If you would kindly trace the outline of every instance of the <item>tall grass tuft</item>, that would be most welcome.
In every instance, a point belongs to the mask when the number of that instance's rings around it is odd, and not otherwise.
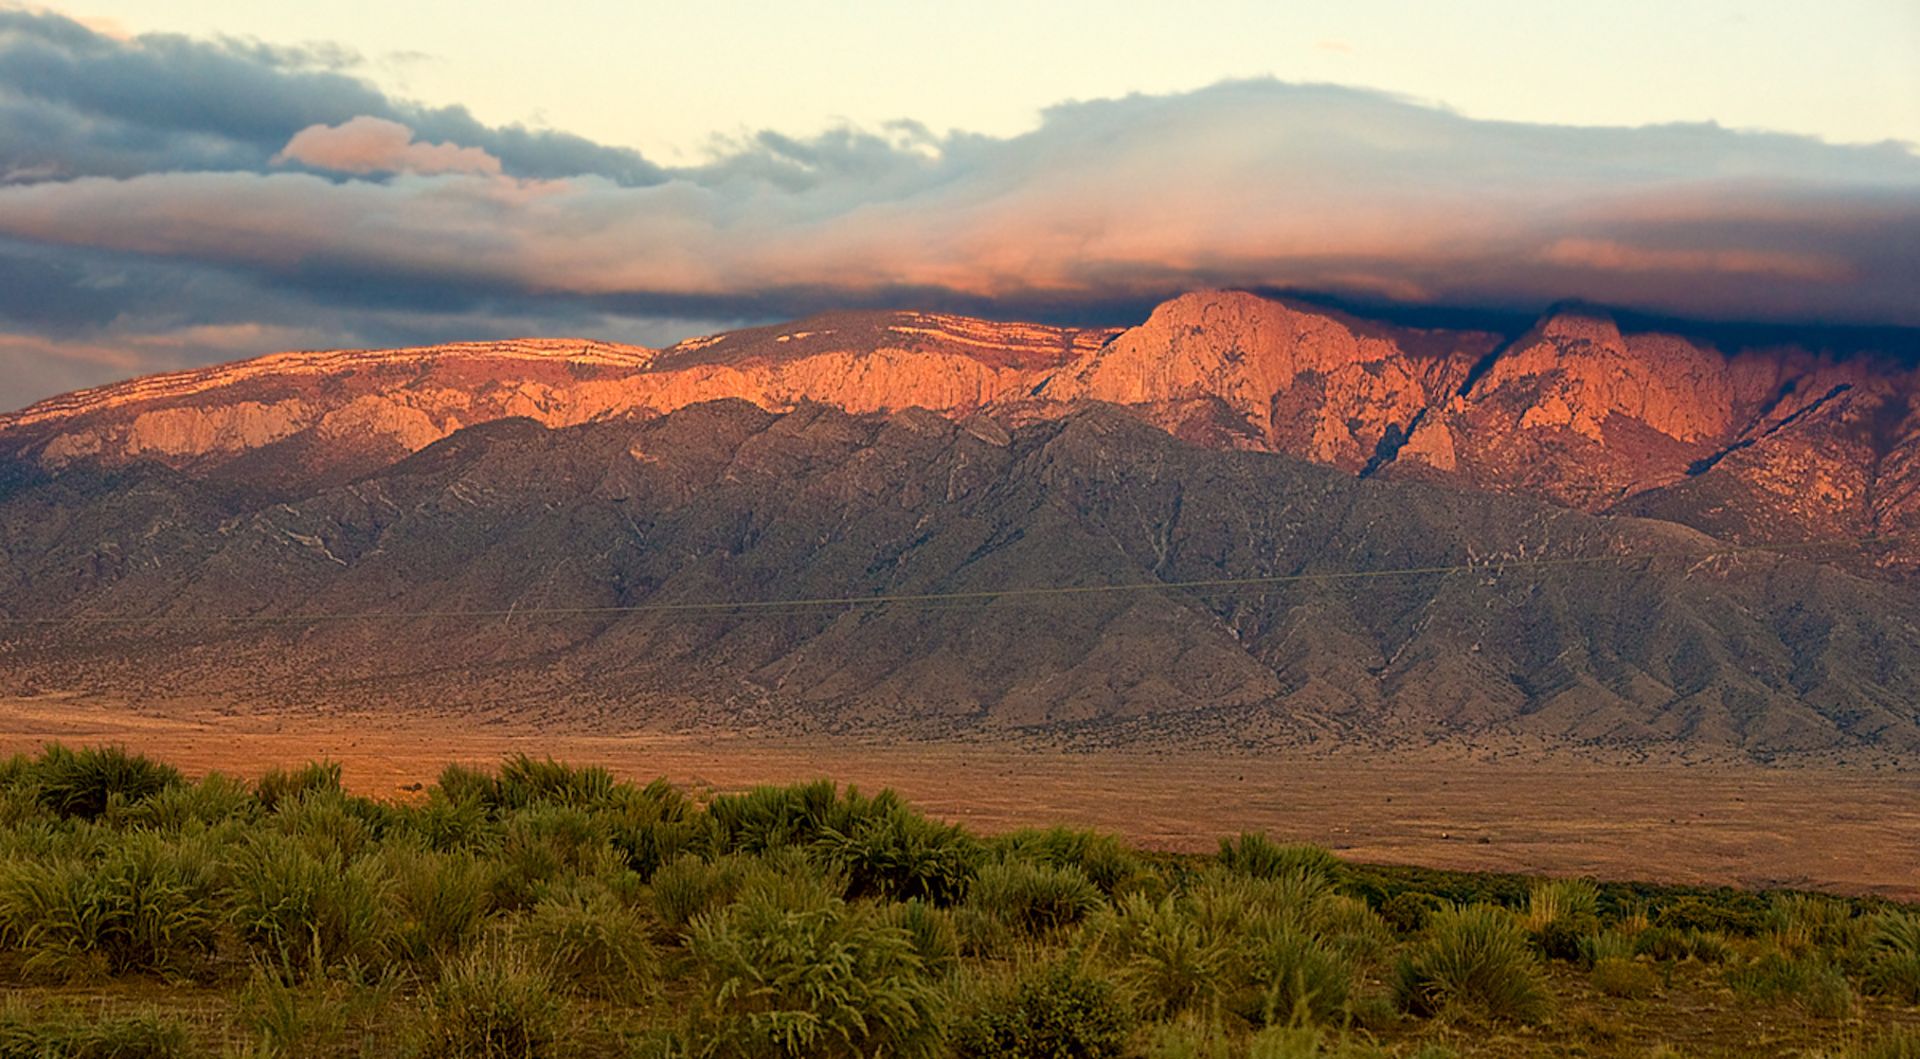
[[[178,770],[115,746],[85,747],[74,751],[58,743],[48,744],[32,768],[37,798],[43,805],[63,817],[93,820],[105,814],[112,803],[134,803],[184,781]]]
[[[264,808],[271,813],[287,802],[313,794],[323,792],[342,793],[342,766],[337,761],[312,762],[291,771],[271,767],[255,784],[256,797]]]
[[[195,1053],[183,1024],[155,1013],[112,1017],[33,1008],[11,1001],[0,1009],[0,1057],[7,1059],[182,1059]]]
[[[269,832],[252,837],[236,851],[230,867],[232,916],[238,933],[257,953],[282,968],[316,975],[342,963],[373,967],[385,959],[390,946],[392,882],[382,863],[373,858],[347,863],[335,856],[319,857],[289,837]]]
[[[216,939],[215,888],[211,858],[200,845],[172,846],[154,834],[132,834],[114,846],[99,860],[59,859],[0,863],[0,941],[26,955],[24,969],[37,977],[78,980],[131,972],[190,973],[212,952]]]
[[[694,1056],[723,1057],[862,1055],[921,1056],[935,1054],[942,1040],[943,995],[933,987],[906,931],[865,907],[818,895],[793,902],[774,892],[750,888],[739,901],[716,914],[695,919],[689,935],[689,951],[699,983],[698,1001],[687,1022],[688,1047]]]
[[[864,817],[845,832],[828,826],[814,845],[819,856],[848,875],[850,897],[872,896],[895,900],[921,899],[945,906],[960,901],[985,858],[985,848],[960,826],[940,824],[903,808],[883,814]]]
[[[980,868],[968,890],[967,907],[979,915],[999,921],[1027,936],[1039,936],[1076,923],[1106,906],[1100,889],[1077,868],[1012,860]]]
[[[422,1059],[538,1059],[563,1054],[569,1032],[568,1013],[546,968],[517,947],[483,946],[446,966],[425,999],[415,1052]]]
[[[513,936],[541,964],[550,968],[557,981],[582,995],[632,1002],[647,996],[656,981],[658,960],[645,922],[603,888],[579,887],[556,892],[541,900],[515,928]]]
[[[1228,871],[1257,878],[1268,879],[1305,872],[1321,875],[1330,881],[1337,878],[1342,866],[1339,860],[1329,851],[1321,847],[1308,844],[1279,844],[1263,834],[1247,832],[1234,839],[1222,839],[1217,860]]]
[[[1481,904],[1443,909],[1431,916],[1425,937],[1397,962],[1391,984],[1396,1002],[1404,1010],[1417,1015],[1434,1015],[1454,1009],[1497,1019],[1534,1020],[1543,1014],[1546,1001],[1539,968],[1525,932],[1505,908]]]
[[[1818,953],[1795,954],[1779,949],[1773,949],[1746,963],[1728,968],[1724,973],[1725,982],[1737,994],[1768,1004],[1794,1003],[1811,1014],[1825,1018],[1843,1018],[1852,1013],[1856,1002],[1853,991],[1844,974],[1824,956]]]
[[[1208,931],[1182,911],[1172,896],[1153,901],[1141,894],[1129,894],[1113,910],[1098,917],[1091,926],[1100,952],[1112,962],[1117,979],[1149,1018],[1164,1019],[1190,1012],[1216,1016],[1237,983],[1236,953],[1228,935]]]
[[[1876,917],[1867,946],[1866,986],[1873,993],[1894,998],[1909,1004],[1920,1004],[1920,912],[1886,912]]]

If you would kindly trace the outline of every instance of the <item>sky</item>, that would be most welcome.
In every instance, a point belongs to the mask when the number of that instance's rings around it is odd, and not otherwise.
[[[845,306],[911,306],[1025,317],[1131,322],[1154,299],[1203,285],[1308,290],[1366,302],[1532,311],[1569,297],[1696,319],[1920,327],[1920,7],[1909,0],[1668,2],[1021,3],[522,3],[92,0],[33,7],[0,3],[0,408],[131,375],[279,350],[561,333],[661,345],[691,334]]]

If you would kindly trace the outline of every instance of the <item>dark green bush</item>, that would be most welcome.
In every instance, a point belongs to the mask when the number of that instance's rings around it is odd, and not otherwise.
[[[1010,990],[991,996],[956,1028],[954,1044],[959,1055],[984,1059],[1113,1059],[1124,1054],[1135,1021],[1114,983],[1087,970],[1078,960],[1065,959],[1023,972]]]
[[[85,747],[75,751],[57,743],[47,745],[32,770],[38,801],[62,817],[92,820],[104,815],[112,802],[134,803],[184,781],[180,773],[170,766],[161,764],[117,746]]]

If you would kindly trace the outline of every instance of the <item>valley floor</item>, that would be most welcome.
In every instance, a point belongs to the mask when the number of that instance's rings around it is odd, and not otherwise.
[[[347,786],[359,794],[405,799],[449,761],[490,765],[514,751],[609,767],[625,779],[664,776],[675,783],[724,791],[828,776],[871,790],[892,786],[924,811],[988,832],[1056,822],[1117,831],[1143,847],[1187,851],[1210,850],[1220,835],[1246,829],[1327,846],[1347,860],[1445,868],[1752,887],[1789,887],[1920,901],[1920,774],[1887,766],[1606,763],[1535,753],[1449,757],[1438,752],[1068,753],[1007,744],[772,739],[560,728],[521,720],[398,714],[255,712],[208,704],[129,705],[95,699],[50,695],[0,700],[0,754],[33,749],[44,742],[118,743],[193,771],[219,770],[251,778],[269,765],[323,758],[342,762]]]

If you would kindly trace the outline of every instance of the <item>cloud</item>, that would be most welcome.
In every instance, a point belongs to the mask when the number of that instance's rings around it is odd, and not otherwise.
[[[0,8],[0,182],[16,183],[90,175],[124,177],[159,171],[266,171],[291,135],[316,125],[339,125],[362,115],[403,123],[428,143],[452,141],[498,157],[505,173],[534,180],[592,173],[619,184],[643,184],[661,180],[661,170],[634,150],[602,145],[564,131],[486,126],[461,107],[430,108],[391,98],[357,73],[366,65],[355,53],[334,47],[283,48],[226,39],[209,41],[168,34],[120,35],[104,33],[58,14]]]
[[[481,149],[448,143],[430,144],[416,141],[413,130],[399,122],[362,115],[335,126],[316,124],[297,132],[273,159],[276,164],[299,163],[319,169],[358,174],[406,172],[425,174],[450,173],[501,175],[501,160]]]
[[[830,307],[901,304],[1003,315],[1122,322],[1159,297],[1208,285],[1308,290],[1366,300],[1532,311],[1568,297],[1701,318],[1920,326],[1920,160],[1907,145],[1838,146],[1805,137],[1688,124],[1609,129],[1482,121],[1373,91],[1262,80],[1227,82],[1194,92],[1061,104],[1022,136],[936,133],[910,121],[799,138],[770,131],[718,142],[712,162],[672,170],[565,133],[485,127],[458,109],[427,110],[391,100],[352,75],[352,56],[154,37],[112,41],[71,22],[0,15],[0,171],[29,174],[0,189],[0,249],[23,281],[0,285],[0,328],[93,343],[113,336],[87,320],[114,319],[127,335],[250,321],[309,330],[321,344],[493,335],[506,325],[669,337],[671,327],[792,316]],[[159,84],[155,99],[138,99],[142,79]]]

